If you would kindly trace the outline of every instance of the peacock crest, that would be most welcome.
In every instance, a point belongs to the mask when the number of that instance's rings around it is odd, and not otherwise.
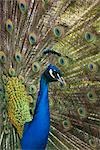
[[[100,1],[98,0],[56,0],[2,0],[0,3],[0,150],[16,150],[20,149],[20,139],[23,133],[24,124],[32,120],[37,95],[39,87],[39,78],[46,66],[51,63],[57,65],[62,70],[66,85],[64,86],[60,83],[52,83],[49,90],[51,118],[51,128],[49,136],[47,149],[62,150],[74,149],[77,150],[99,150],[100,148],[100,75]]]

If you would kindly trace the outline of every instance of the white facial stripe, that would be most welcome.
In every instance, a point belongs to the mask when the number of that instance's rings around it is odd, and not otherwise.
[[[49,71],[49,72],[52,78],[55,78],[55,75],[54,77],[53,72],[51,68]]]
[[[60,77],[58,73],[57,72],[58,80]]]
[[[60,82],[62,82],[62,80],[58,73],[57,72],[58,79],[56,79]]]

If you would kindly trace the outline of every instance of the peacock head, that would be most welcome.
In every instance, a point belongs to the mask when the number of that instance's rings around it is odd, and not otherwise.
[[[65,84],[65,82],[62,76],[62,74],[60,70],[55,66],[51,64],[50,64],[44,72],[43,75],[47,81],[48,82],[54,82],[58,81],[62,84]]]

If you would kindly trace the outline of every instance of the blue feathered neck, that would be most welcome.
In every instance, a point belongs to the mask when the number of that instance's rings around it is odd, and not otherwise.
[[[49,131],[50,127],[50,115],[49,108],[48,91],[48,83],[44,75],[41,76],[40,85],[40,91],[39,91],[37,100],[35,109],[33,118],[31,122],[25,124],[24,129],[23,137],[22,137],[21,141],[21,145],[23,150],[27,149],[34,150],[44,150],[47,144]]]

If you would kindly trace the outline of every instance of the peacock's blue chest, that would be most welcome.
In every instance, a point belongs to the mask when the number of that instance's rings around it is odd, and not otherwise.
[[[47,143],[49,131],[50,125],[50,114],[49,109],[48,92],[48,84],[43,77],[41,77],[40,86],[40,90],[39,92],[37,101],[36,106],[34,113],[34,116],[31,122],[25,124],[24,127],[24,131],[23,136],[21,140],[22,149],[39,150],[45,149]]]

